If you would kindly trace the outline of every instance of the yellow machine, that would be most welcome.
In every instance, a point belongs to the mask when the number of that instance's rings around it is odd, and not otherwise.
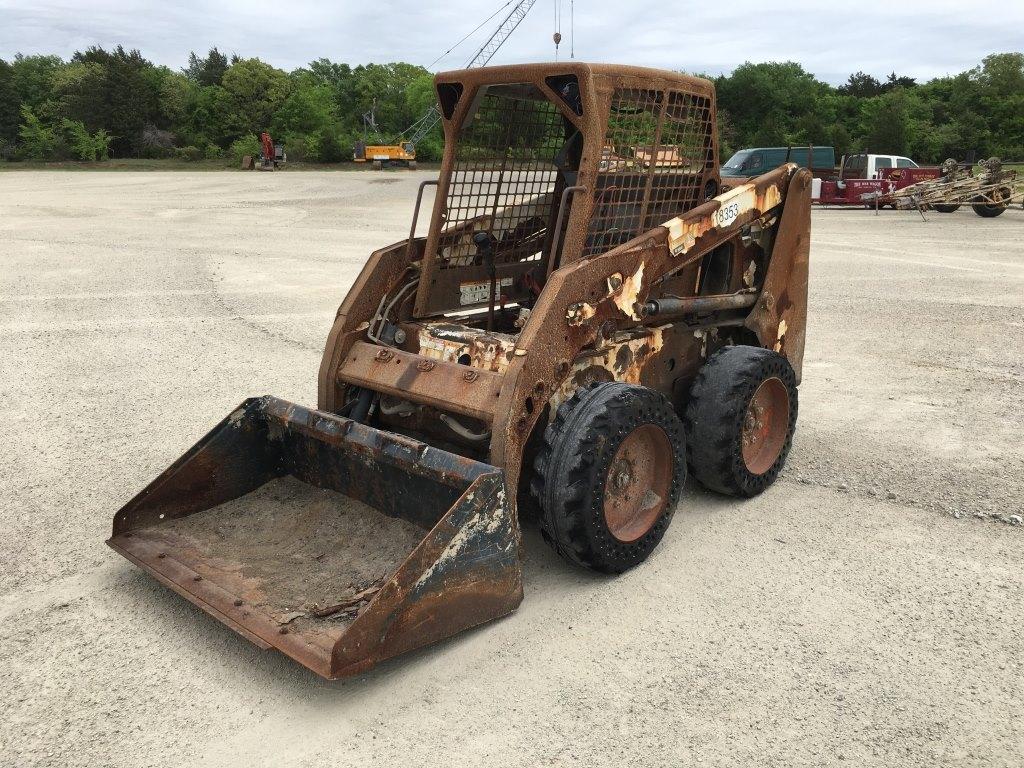
[[[416,160],[415,145],[411,142],[403,142],[391,145],[369,145],[361,141],[356,143],[353,154],[353,161],[359,163],[372,162],[374,170],[380,170],[388,165],[400,165],[413,169],[417,167]]]

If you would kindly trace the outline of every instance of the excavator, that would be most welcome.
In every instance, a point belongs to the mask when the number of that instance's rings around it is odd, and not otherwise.
[[[275,171],[287,162],[287,155],[283,144],[279,142],[275,143],[267,131],[263,131],[260,135],[260,154],[256,159],[249,155],[243,156],[241,166],[243,170]]]
[[[268,132],[265,131],[260,134],[261,152],[258,162],[256,166],[258,170],[269,171],[275,170],[287,162],[287,157],[283,143],[275,143]]]
[[[721,193],[714,86],[706,80],[660,70],[569,62],[451,70],[434,77],[446,145],[439,176],[419,185],[408,237],[371,253],[333,321],[320,365],[316,408],[265,395],[247,399],[114,515],[110,547],[261,648],[275,649],[328,679],[343,677],[510,613],[523,599],[521,520],[537,527],[554,552],[581,568],[614,575],[645,566],[677,513],[681,490],[689,477],[716,492],[744,499],[767,491],[783,471],[795,431],[806,329],[811,173],[789,163]],[[426,189],[435,187],[426,236],[416,234]]]

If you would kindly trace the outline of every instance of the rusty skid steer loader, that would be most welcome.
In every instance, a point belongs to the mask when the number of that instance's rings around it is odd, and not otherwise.
[[[536,515],[544,538],[569,561],[604,572],[619,573],[643,561],[665,534],[688,471],[713,490],[744,497],[759,493],[775,480],[791,446],[804,344],[809,246],[810,174],[790,164],[719,195],[714,87],[704,80],[648,69],[568,63],[485,68],[439,74],[435,83],[447,141],[439,180],[421,185],[409,239],[373,253],[338,311],[321,364],[316,411],[266,396],[246,401],[115,515],[111,547],[259,646],[276,648],[328,679],[358,673],[379,661],[512,612],[522,599],[518,511]],[[437,185],[428,235],[414,236],[425,186]]]

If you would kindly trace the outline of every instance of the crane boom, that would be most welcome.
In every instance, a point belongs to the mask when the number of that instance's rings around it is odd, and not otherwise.
[[[520,0],[512,9],[496,30],[483,44],[464,67],[472,68],[486,65],[498,50],[519,25],[537,0]],[[440,119],[440,114],[435,104],[421,116],[406,132],[412,132],[409,142],[415,147],[434,127]]]
[[[494,33],[480,48],[464,68],[472,68],[486,65],[496,52],[523,20],[537,0],[520,0]]]

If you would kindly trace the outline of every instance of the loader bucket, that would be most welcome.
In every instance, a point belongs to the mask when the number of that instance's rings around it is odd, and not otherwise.
[[[248,399],[115,515],[110,546],[222,622],[263,648],[274,647],[327,679],[356,674],[383,660],[511,612],[522,599],[518,530],[506,504],[503,474],[499,469],[346,419],[269,397]]]

